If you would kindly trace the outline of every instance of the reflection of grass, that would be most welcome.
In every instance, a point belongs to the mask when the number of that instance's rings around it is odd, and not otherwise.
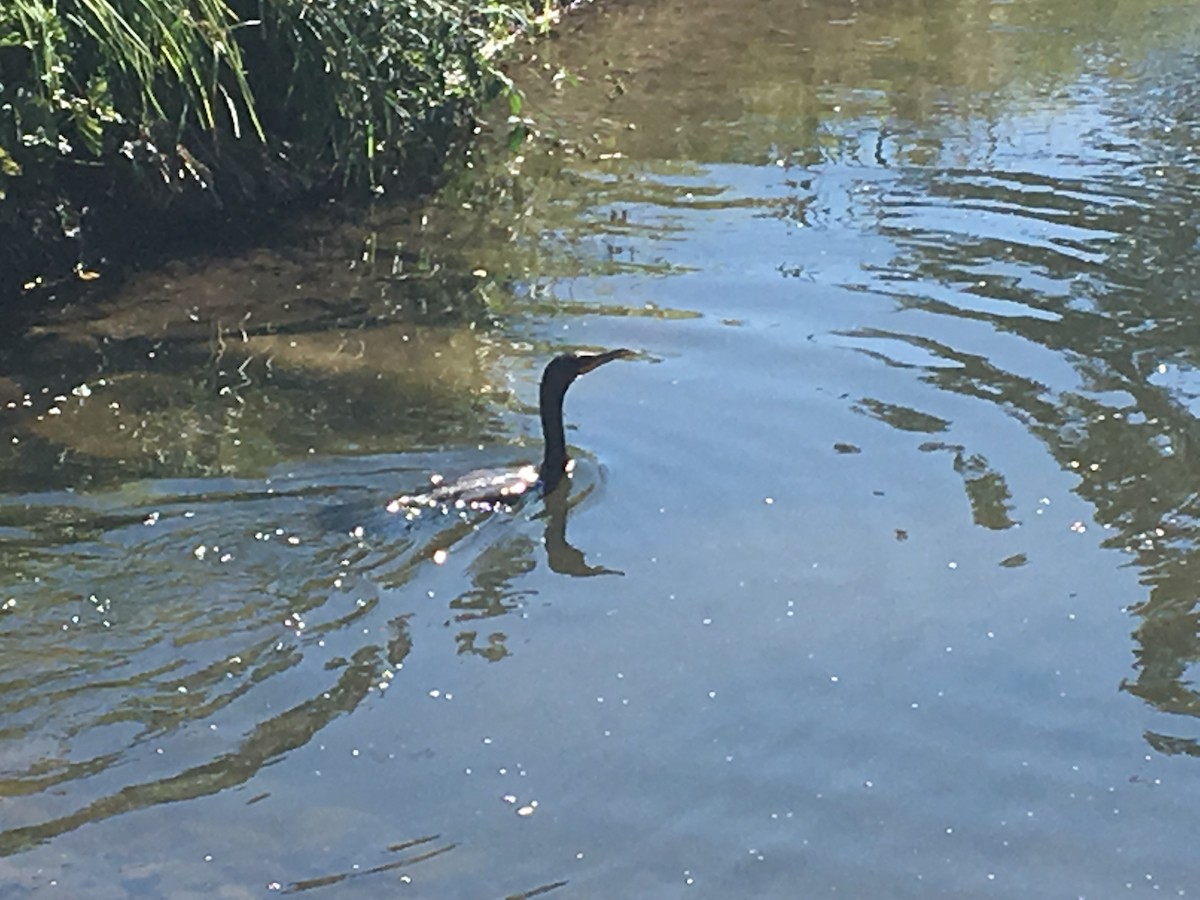
[[[282,459],[322,454],[383,452],[489,441],[497,423],[485,403],[508,395],[491,384],[487,340],[469,328],[426,329],[399,326],[355,331],[253,337],[230,342],[210,355],[202,344],[176,348],[156,371],[131,370],[93,381],[85,396],[72,395],[48,408],[31,408],[25,426],[41,441],[17,443],[15,453],[28,446],[31,458],[57,454],[87,467],[93,477],[165,477],[208,476],[262,472]],[[20,471],[20,459],[9,468]]]
[[[946,431],[951,423],[941,418],[906,406],[889,403],[871,398],[863,398],[854,405],[854,410],[877,419],[899,430],[926,433],[937,433]]]
[[[304,745],[333,718],[358,706],[369,692],[384,667],[377,648],[368,646],[361,649],[332,686],[308,700],[256,725],[236,750],[167,778],[131,784],[114,793],[100,798],[73,813],[35,825],[9,829],[0,833],[0,856],[13,854],[89,823],[94,823],[114,816],[155,805],[207,796],[247,782],[265,765],[288,751]]]
[[[525,315],[552,317],[556,315],[583,315],[615,317],[649,318],[664,321],[696,319],[702,316],[698,311],[666,307],[648,303],[641,306],[631,306],[607,303],[593,303],[565,300],[558,298],[549,298],[545,300],[529,300],[521,303],[520,310]]]
[[[448,844],[428,849],[424,846],[438,840],[438,835],[432,835],[406,841],[386,847],[388,853],[399,853],[421,848],[422,851],[411,856],[363,869],[356,867],[352,870],[293,882],[281,893],[290,894],[341,883],[351,879],[374,875],[398,870],[441,855],[454,849],[456,844]]]

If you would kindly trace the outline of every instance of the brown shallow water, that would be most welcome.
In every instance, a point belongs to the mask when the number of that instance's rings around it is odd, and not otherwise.
[[[1200,656],[1197,445],[1200,252],[1200,13],[1194,3],[704,3],[619,4],[575,18],[519,68],[544,135],[516,158],[480,160],[425,210],[383,207],[351,226],[303,229],[291,247],[143,272],[120,294],[50,314],[4,348],[0,547],[0,897],[254,897],[286,892],[335,897],[1192,897],[1200,888],[1200,704],[1191,669]],[[400,528],[379,510],[438,472],[535,459],[537,371],[560,348],[623,346],[640,354],[581,379],[566,403],[580,466],[570,497],[465,524],[450,518]]]

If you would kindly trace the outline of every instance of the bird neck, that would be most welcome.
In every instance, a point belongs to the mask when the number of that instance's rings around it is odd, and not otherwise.
[[[539,472],[545,493],[550,493],[558,484],[565,472],[568,459],[565,441],[563,414],[563,402],[566,388],[558,389],[543,382],[540,389],[540,407],[544,447],[544,457]]]

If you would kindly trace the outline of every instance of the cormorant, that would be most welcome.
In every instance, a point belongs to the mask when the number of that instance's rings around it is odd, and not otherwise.
[[[543,461],[539,467],[528,466],[515,470],[481,470],[472,472],[451,483],[444,483],[440,475],[432,476],[433,489],[424,494],[399,496],[386,506],[389,513],[406,512],[411,519],[426,507],[485,510],[514,505],[530,490],[537,490],[546,496],[554,490],[571,468],[565,442],[563,403],[566,391],[576,378],[613,360],[634,356],[633,352],[624,348],[599,353],[563,353],[548,363],[542,375],[539,394],[539,406],[544,444]]]

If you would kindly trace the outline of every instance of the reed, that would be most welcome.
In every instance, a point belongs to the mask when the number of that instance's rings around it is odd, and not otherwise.
[[[498,42],[545,11],[539,0],[10,0],[0,5],[0,282],[10,281],[11,266],[24,267],[21,278],[71,262],[84,214],[170,209],[185,216],[205,207],[229,209],[274,200],[285,201],[312,190],[384,189],[409,183],[434,169],[479,104],[510,88],[492,58]]]

